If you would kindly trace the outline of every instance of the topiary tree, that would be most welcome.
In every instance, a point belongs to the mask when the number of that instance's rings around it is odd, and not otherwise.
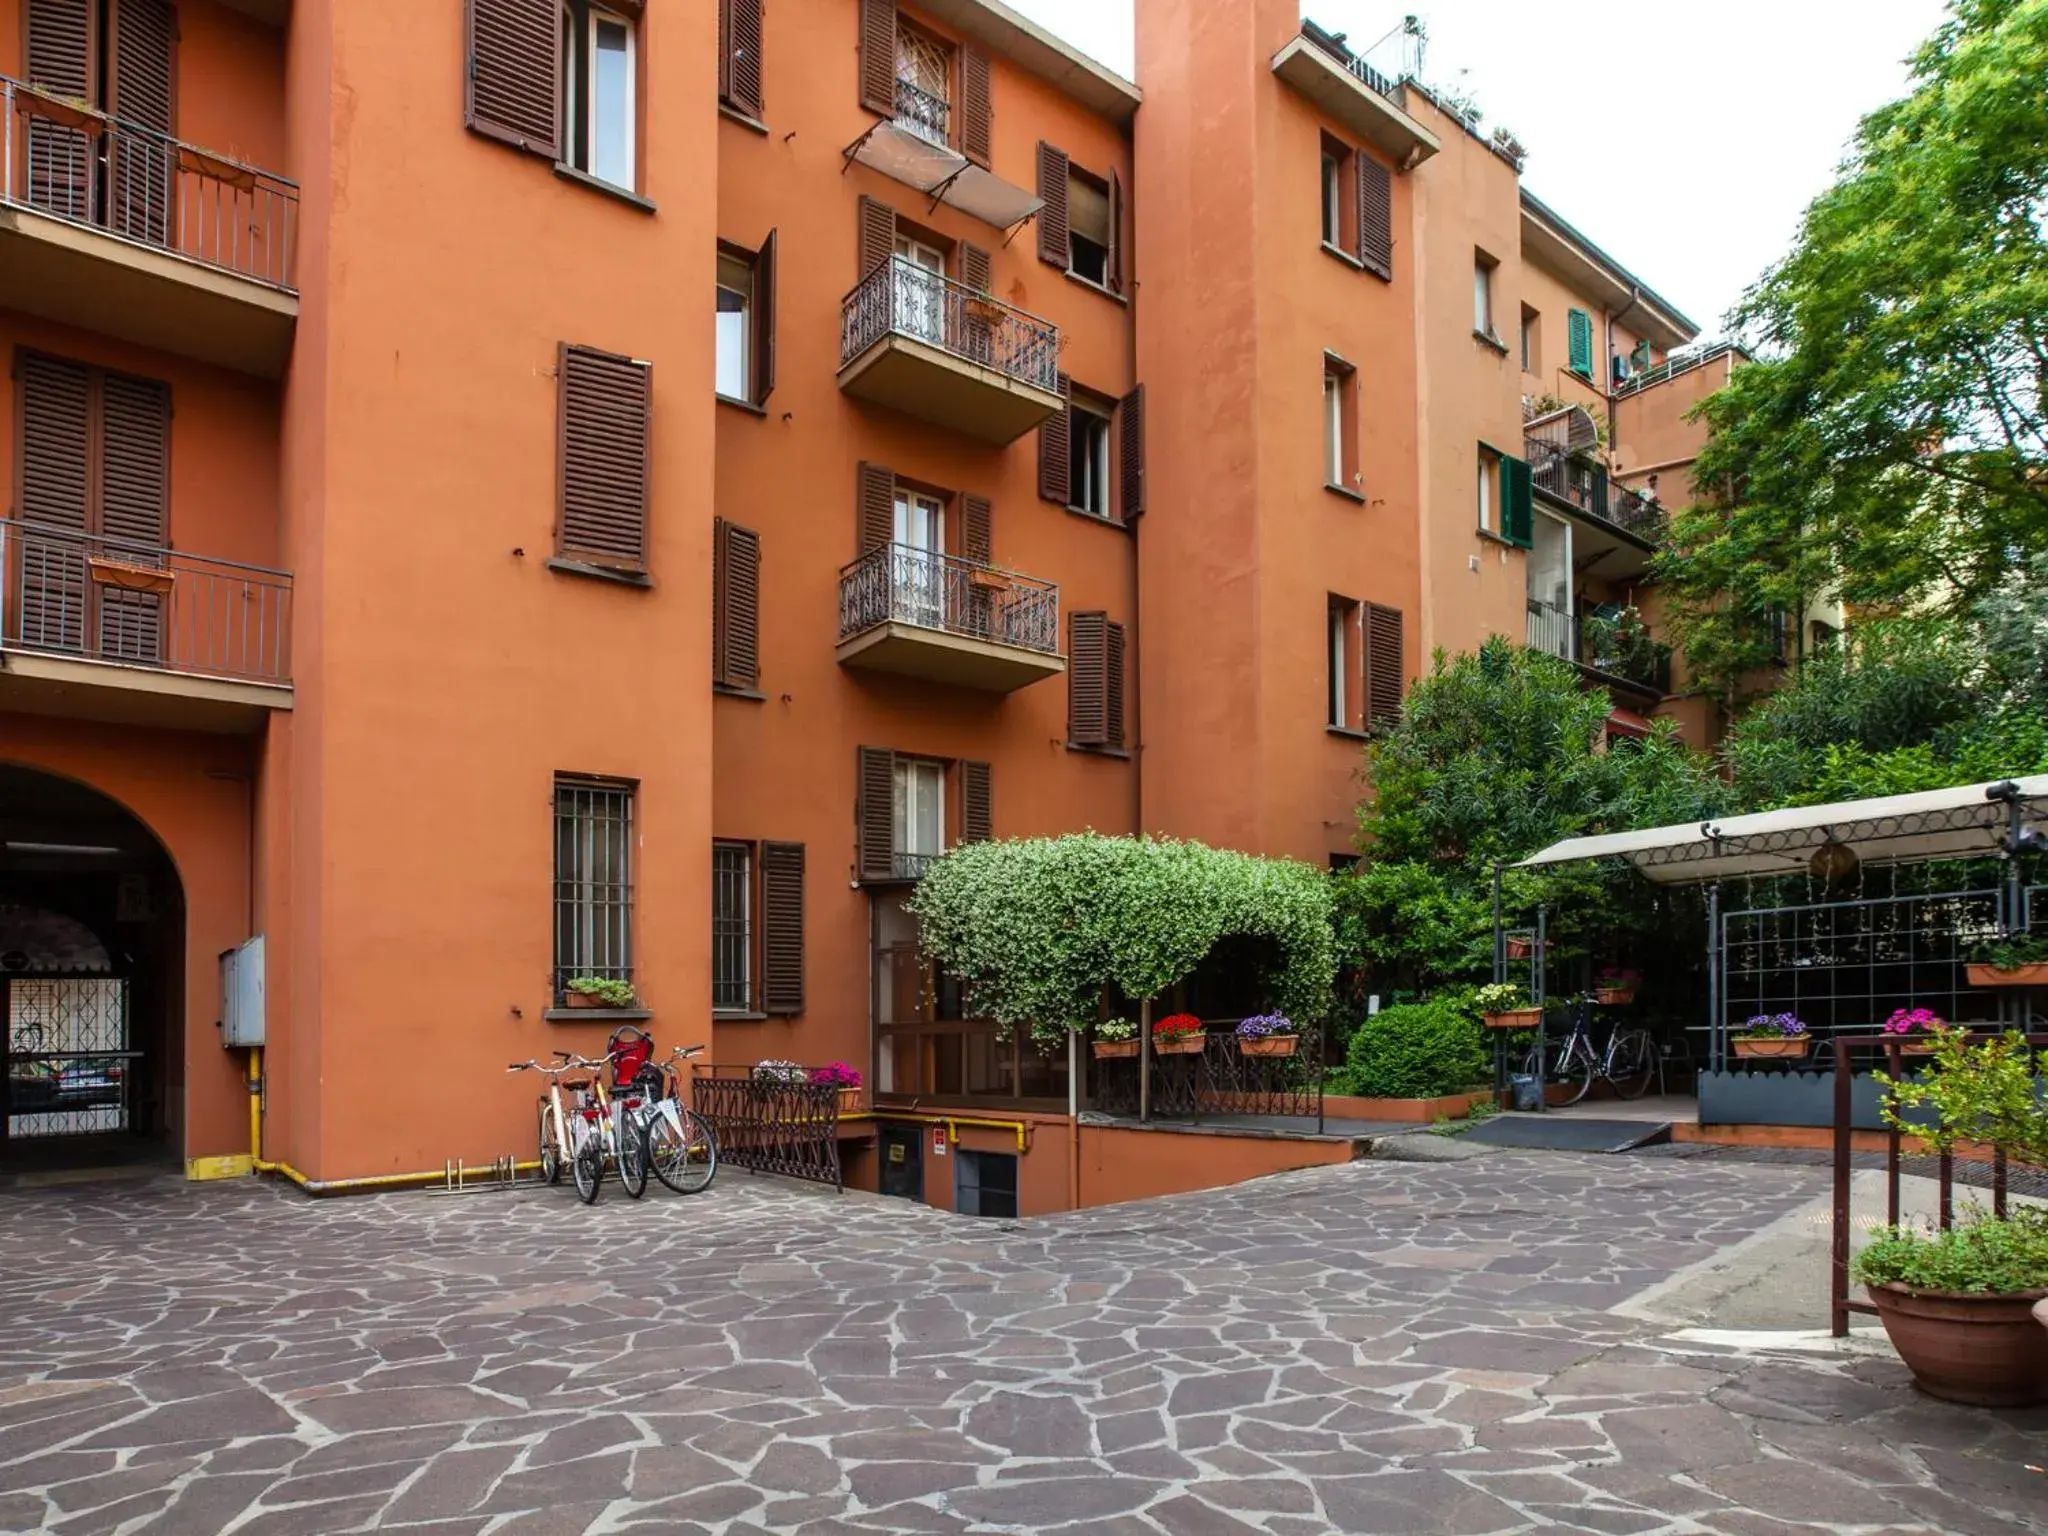
[[[1337,1092],[1377,1098],[1435,1098],[1486,1084],[1493,1065],[1485,1031],[1472,1012],[1469,989],[1457,989],[1422,1002],[1393,1005],[1362,1021],[1349,1039],[1345,1065],[1333,1073],[1328,1087]]]
[[[1321,1018],[1329,1008],[1335,962],[1328,877],[1306,865],[1167,839],[1115,837],[1085,834],[960,845],[935,862],[921,878],[907,906],[920,919],[922,947],[963,982],[975,1014],[1028,1029],[1046,1044],[1092,1025],[1108,987],[1134,1000],[1154,997],[1192,973],[1219,940],[1232,934],[1270,938],[1277,958],[1263,982],[1271,1004],[1299,1022]]]

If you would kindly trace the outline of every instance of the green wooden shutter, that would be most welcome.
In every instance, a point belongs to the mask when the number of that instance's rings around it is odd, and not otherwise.
[[[1501,532],[1507,541],[1525,549],[1533,547],[1533,488],[1531,467],[1526,460],[1503,454],[1500,458],[1501,470]]]
[[[1568,315],[1569,353],[1569,369],[1589,379],[1593,378],[1593,330],[1591,316],[1584,310],[1571,308]]]

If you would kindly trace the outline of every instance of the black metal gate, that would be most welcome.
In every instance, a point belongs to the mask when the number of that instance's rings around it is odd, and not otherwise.
[[[0,1081],[0,1137],[25,1140],[126,1132],[132,1126],[134,1074],[142,1053],[132,1048],[131,989],[127,977],[10,974],[0,977],[0,1015],[6,1022],[6,1073]]]
[[[1293,1055],[1247,1055],[1232,1022],[1211,1024],[1198,1051],[1167,1053],[1155,1046],[1151,1055],[1149,1090],[1141,1107],[1156,1119],[1202,1119],[1243,1117],[1313,1119],[1320,1131],[1323,1118],[1323,1025],[1301,1031]],[[1091,1060],[1090,1106],[1103,1113],[1129,1116],[1141,1113],[1140,1084],[1141,1056]]]

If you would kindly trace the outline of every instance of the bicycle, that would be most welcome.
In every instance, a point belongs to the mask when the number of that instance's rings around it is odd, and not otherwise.
[[[706,1046],[674,1047],[667,1060],[642,1067],[642,1076],[652,1073],[659,1076],[661,1092],[647,1101],[641,1109],[639,1127],[645,1162],[664,1185],[680,1195],[696,1194],[708,1188],[715,1178],[718,1156],[716,1134],[707,1119],[683,1103],[678,1062],[704,1053]]]
[[[579,1069],[568,1052],[556,1051],[557,1065],[545,1066],[535,1060],[508,1064],[508,1072],[538,1071],[548,1079],[548,1089],[539,1101],[539,1160],[541,1180],[551,1186],[558,1184],[564,1167],[573,1165],[581,1135],[581,1118],[577,1115],[578,1132],[571,1134],[572,1110],[563,1103],[564,1075]],[[572,1092],[581,1093],[589,1088],[586,1081],[566,1085]]]
[[[1572,1011],[1571,1024],[1561,1048],[1547,1052],[1542,1041],[1530,1049],[1523,1061],[1524,1074],[1542,1080],[1547,1102],[1563,1107],[1579,1103],[1590,1091],[1596,1076],[1607,1079],[1621,1099],[1633,1100],[1645,1093],[1656,1071],[1656,1050],[1648,1030],[1614,1025],[1603,1050],[1596,1053],[1591,1038],[1591,1003],[1583,1000]],[[1560,1100],[1553,1095],[1559,1088],[1570,1095]]]
[[[607,1161],[618,1167],[622,1185],[633,1199],[644,1195],[649,1175],[643,1136],[626,1134],[626,1116],[640,1107],[639,1099],[613,1101],[605,1086],[603,1072],[606,1063],[555,1051],[558,1066],[548,1067],[533,1060],[508,1065],[508,1071],[536,1070],[548,1077],[550,1086],[540,1111],[540,1158],[542,1179],[550,1185],[558,1183],[564,1163],[569,1167],[576,1190],[584,1204],[596,1203]],[[590,1071],[591,1078],[564,1085],[562,1078],[571,1071]],[[564,1087],[578,1096],[573,1104],[563,1103]]]

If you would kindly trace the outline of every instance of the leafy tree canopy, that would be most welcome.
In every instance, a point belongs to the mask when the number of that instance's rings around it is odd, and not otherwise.
[[[2048,0],[1952,0],[1946,22],[1913,58],[1913,91],[1865,118],[1834,184],[1810,205],[1792,251],[1748,292],[1732,318],[1753,360],[1701,408],[1711,432],[1695,471],[1707,499],[1677,515],[1658,567],[1695,674],[1725,693],[1741,673],[1768,660],[1767,609],[1799,613],[1808,599],[1831,589],[1853,605],[1925,605],[1961,612],[1996,589],[2015,565],[2048,549],[2048,389]]]

